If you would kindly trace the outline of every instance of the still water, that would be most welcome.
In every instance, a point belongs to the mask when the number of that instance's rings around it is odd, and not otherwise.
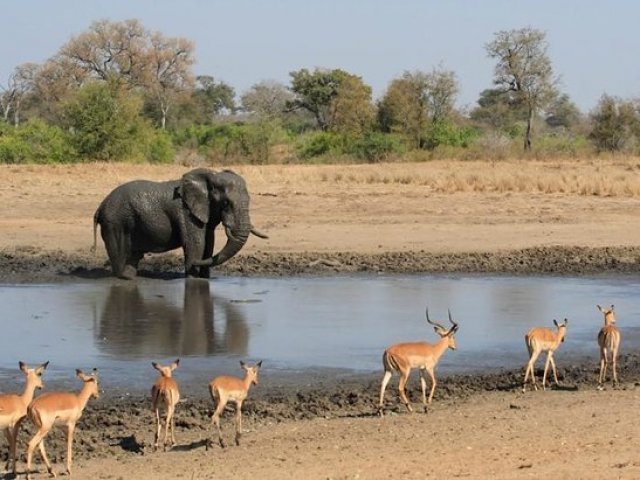
[[[425,321],[425,306],[429,305],[430,317],[446,325],[448,307],[460,326],[457,351],[445,353],[438,370],[445,373],[521,367],[527,359],[523,335],[532,326],[552,326],[552,319],[570,319],[567,340],[555,356],[559,365],[574,358],[593,357],[595,366],[598,354],[595,339],[603,319],[595,304],[614,305],[623,334],[623,351],[633,351],[640,343],[640,280],[634,277],[599,277],[595,278],[478,276],[341,276],[316,278],[221,278],[209,281],[193,280],[123,282],[113,281],[50,285],[0,285],[0,304],[2,308],[2,347],[0,351],[0,376],[17,375],[17,361],[51,361],[48,378],[72,377],[75,368],[99,367],[112,384],[135,387],[140,378],[154,378],[149,362],[182,358],[181,377],[208,378],[223,372],[239,373],[238,360],[263,360],[271,371],[300,372],[311,369],[333,369],[337,371],[380,371],[383,348],[395,342],[438,338]]]

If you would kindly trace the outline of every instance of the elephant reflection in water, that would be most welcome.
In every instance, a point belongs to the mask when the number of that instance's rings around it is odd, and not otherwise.
[[[210,293],[209,281],[190,279],[185,282],[183,308],[173,305],[160,295],[150,298],[143,298],[137,284],[116,284],[112,285],[100,318],[96,334],[100,340],[100,349],[111,354],[122,356],[148,354],[169,356],[206,355],[225,352],[246,356],[249,334],[247,324],[241,312],[230,302],[220,301],[226,321],[224,333],[216,332],[214,328],[214,300]]]

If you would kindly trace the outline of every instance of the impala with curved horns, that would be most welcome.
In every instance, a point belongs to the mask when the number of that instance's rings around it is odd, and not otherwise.
[[[525,341],[530,357],[526,368],[523,386],[523,392],[526,391],[526,384],[530,375],[535,389],[538,389],[535,376],[534,366],[537,359],[543,351],[548,352],[543,375],[542,388],[545,390],[546,381],[549,365],[551,365],[553,372],[555,384],[558,385],[557,371],[555,362],[553,358],[553,354],[565,339],[568,322],[566,317],[561,325],[554,318],[553,322],[557,329],[556,333],[545,327],[536,327],[531,329],[525,336]]]
[[[382,360],[385,373],[382,382],[379,401],[378,412],[383,417],[384,393],[394,371],[398,371],[400,375],[399,386],[399,396],[409,411],[413,411],[405,392],[405,386],[412,369],[419,368],[422,393],[422,400],[425,410],[432,400],[436,386],[435,368],[444,352],[448,349],[456,350],[455,334],[458,329],[458,324],[452,319],[451,312],[448,311],[449,322],[453,325],[448,329],[438,323],[430,320],[427,307],[426,312],[426,321],[433,326],[436,333],[440,336],[440,340],[435,343],[419,342],[398,343],[391,346],[384,351]],[[426,393],[426,378],[425,371],[429,374],[432,384],[430,394],[427,402]]]
[[[601,391],[604,387],[604,382],[606,378],[606,372],[609,361],[608,357],[611,356],[612,383],[614,387],[618,384],[617,371],[617,359],[621,338],[620,330],[615,326],[616,320],[614,312],[614,305],[611,305],[609,309],[605,309],[598,305],[597,308],[604,314],[604,325],[600,330],[597,337],[600,350],[600,369],[597,388]]]

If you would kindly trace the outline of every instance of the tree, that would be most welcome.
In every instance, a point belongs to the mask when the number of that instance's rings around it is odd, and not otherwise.
[[[224,82],[216,82],[213,76],[203,75],[196,77],[196,87],[193,93],[194,99],[201,116],[204,118],[205,122],[211,122],[220,114],[225,111],[232,113],[236,112],[235,97],[235,92],[233,88]]]
[[[635,146],[640,134],[640,109],[637,104],[631,101],[625,101],[605,94],[600,99],[597,105],[590,115],[593,125],[589,138],[593,141],[598,151],[608,151],[613,152],[618,151]]]
[[[9,112],[13,113],[13,120],[14,126],[18,126],[20,122],[20,117],[23,101],[28,94],[33,92],[35,83],[34,82],[40,68],[38,64],[32,63],[24,63],[16,67],[10,76],[6,87],[0,85],[2,92],[0,95],[0,103],[4,120],[8,122]]]
[[[145,67],[139,81],[157,105],[161,115],[160,122],[161,129],[165,129],[167,116],[170,108],[176,97],[186,90],[192,88],[193,82],[191,67],[195,61],[193,55],[194,46],[191,42],[183,38],[168,38],[155,31],[149,38],[149,47],[146,54]]]
[[[480,97],[477,101],[478,105],[470,113],[470,118],[475,121],[500,131],[512,133],[516,125],[521,122],[526,122],[528,112],[519,99],[512,91],[504,91],[501,89],[485,89],[480,93]]]
[[[449,120],[453,111],[458,88],[456,77],[454,72],[438,68],[429,73],[420,71],[410,72],[405,72],[402,77],[392,80],[383,98],[379,104],[378,116],[381,127],[384,131],[401,133],[409,138],[417,148],[426,148],[429,144],[428,139],[429,129]]]
[[[316,68],[312,73],[306,69],[290,72],[291,80],[291,91],[297,96],[294,100],[288,103],[289,110],[303,109],[311,113],[314,117],[319,128],[323,130],[328,130],[332,124],[332,113],[331,106],[333,99],[337,96],[339,87],[343,80],[351,75],[345,71],[340,69],[329,70]]]
[[[331,129],[335,131],[357,136],[371,130],[375,117],[375,110],[372,101],[372,90],[370,86],[364,84],[361,78],[353,75],[349,75],[344,77],[338,86],[335,97],[331,100],[330,107]]]
[[[119,22],[112,22],[108,20],[101,20],[92,23],[88,30],[71,39],[61,47],[58,55],[63,62],[67,64],[67,68],[76,67],[91,78],[107,81],[125,82],[130,85],[138,85],[140,77],[145,69],[145,58],[148,48],[149,34],[138,20],[132,19]]]
[[[504,92],[513,92],[520,102],[525,106],[527,113],[524,141],[524,149],[528,151],[531,147],[531,138],[532,122],[535,114],[549,105],[556,94],[556,80],[553,75],[551,63],[547,53],[547,46],[544,32],[527,27],[521,29],[497,32],[493,41],[486,45],[488,56],[497,60],[494,72],[494,83]]]
[[[581,122],[582,114],[575,104],[567,94],[561,94],[553,101],[547,110],[546,123],[552,128],[562,127],[569,129]]]
[[[141,138],[146,134],[148,127],[140,116],[142,101],[138,96],[124,88],[117,82],[94,82],[87,84],[77,91],[74,95],[65,105],[64,110],[67,128],[72,132],[71,139],[81,157],[93,160],[117,160],[130,157],[141,148]]]
[[[130,90],[143,90],[154,104],[158,113],[160,126],[165,129],[168,112],[178,96],[193,86],[193,77],[191,68],[195,61],[193,43],[183,38],[165,36],[159,32],[150,32],[136,19],[117,22],[102,20],[93,23],[88,30],[71,39],[62,46],[47,70],[49,81],[42,84],[52,92],[59,91],[64,92],[83,85],[90,81],[102,81],[113,85],[117,84]]]
[[[241,102],[242,108],[246,111],[257,115],[260,117],[272,118],[280,116],[286,111],[288,103],[293,101],[295,95],[284,85],[275,81],[262,81],[251,86],[241,97]]]

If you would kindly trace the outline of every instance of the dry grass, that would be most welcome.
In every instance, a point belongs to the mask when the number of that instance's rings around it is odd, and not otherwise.
[[[446,194],[461,192],[566,194],[588,196],[640,197],[640,157],[616,157],[600,159],[577,160],[573,159],[536,161],[527,160],[483,161],[467,161],[441,160],[422,163],[394,163],[351,165],[266,165],[262,166],[240,165],[232,168],[245,177],[252,191],[276,192],[284,189],[311,193],[326,191],[330,188],[346,188],[360,185],[369,187],[396,185],[400,187],[404,185],[425,187],[428,191]],[[98,170],[106,190],[133,178],[162,179],[177,178],[188,169],[179,165],[111,164],[86,164],[46,166],[26,165],[0,165],[0,188],[7,188],[1,178],[24,173],[26,177],[31,172],[47,172],[40,181],[62,185],[68,182],[70,186],[86,176],[88,182]],[[6,175],[2,172],[10,172],[14,175]]]

